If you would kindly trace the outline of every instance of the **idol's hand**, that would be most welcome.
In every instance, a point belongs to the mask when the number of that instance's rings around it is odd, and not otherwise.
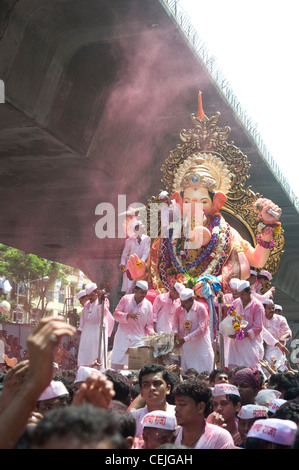
[[[140,259],[136,254],[132,254],[128,260],[127,263],[128,269],[132,278],[132,279],[139,280],[144,276],[146,270],[145,263],[145,262]]]
[[[267,225],[280,225],[279,219],[281,215],[281,209],[269,199],[261,198],[259,198],[255,203],[255,210],[258,215],[258,220],[263,223]]]

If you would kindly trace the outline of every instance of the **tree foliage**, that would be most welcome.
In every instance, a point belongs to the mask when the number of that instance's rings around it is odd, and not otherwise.
[[[27,290],[30,285],[30,299],[40,296],[48,289],[52,286],[55,281],[60,280],[64,283],[66,283],[66,276],[75,270],[68,266],[49,260],[40,257],[31,253],[29,253],[1,244],[0,245],[0,277],[6,277],[11,283],[13,282],[22,286]]]

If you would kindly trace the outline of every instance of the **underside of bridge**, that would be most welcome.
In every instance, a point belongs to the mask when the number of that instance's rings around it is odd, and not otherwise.
[[[210,117],[220,111],[219,125],[231,127],[230,139],[247,156],[251,166],[249,184],[252,190],[275,201],[282,209],[281,221],[285,232],[285,245],[280,267],[272,280],[278,291],[274,301],[283,305],[286,317],[291,321],[296,321],[299,302],[298,270],[299,254],[297,239],[299,224],[298,212],[259,150],[253,138],[223,95],[164,4],[158,0],[0,0],[0,77],[5,83],[5,104],[0,104],[0,199],[1,209],[0,242],[80,269],[96,283],[109,279],[117,291],[120,281],[118,266],[124,239],[113,238],[99,239],[95,230],[99,217],[96,208],[104,202],[115,206],[117,226],[118,195],[125,195],[127,205],[136,202],[145,203],[162,189],[161,168],[170,151],[178,145],[180,131],[191,126],[190,115],[197,112],[197,91],[202,90],[205,114]]]

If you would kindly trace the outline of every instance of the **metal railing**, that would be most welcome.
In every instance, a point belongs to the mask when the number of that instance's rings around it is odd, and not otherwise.
[[[254,141],[262,157],[288,196],[291,202],[299,213],[299,197],[297,197],[291,187],[289,182],[276,161],[263,141],[256,124],[244,109],[232,90],[231,85],[217,65],[215,57],[210,55],[207,44],[202,41],[196,29],[192,24],[190,18],[180,5],[178,0],[159,0],[166,11],[173,17],[193,49],[195,54],[199,57],[200,61],[204,64],[211,78],[217,87],[221,90],[224,97],[234,110],[242,124]]]

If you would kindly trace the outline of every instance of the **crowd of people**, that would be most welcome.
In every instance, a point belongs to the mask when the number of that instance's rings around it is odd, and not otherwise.
[[[175,281],[168,294],[152,295],[145,280],[137,282],[132,293],[124,294],[112,315],[108,298],[93,282],[77,295],[83,309],[78,329],[66,322],[63,317],[42,318],[27,340],[26,358],[19,356],[16,366],[7,364],[1,375],[0,416],[0,449],[149,449],[294,449],[299,447],[299,371],[290,366],[286,344],[292,333],[282,312],[282,308],[273,301],[274,287],[268,296],[259,292],[259,275],[270,280],[270,274],[265,271],[259,274],[252,270],[253,280],[231,279],[229,293],[222,297],[211,280],[210,286],[215,295],[213,301],[221,320],[232,317],[237,322],[229,321],[235,330],[224,335],[223,351],[219,350],[219,337],[213,338],[208,305],[205,297]],[[163,323],[169,328],[165,334],[172,335],[179,350],[179,362],[165,365],[159,359],[136,370],[129,370],[127,348],[143,346],[145,337],[163,333]],[[112,350],[109,351],[107,340],[115,326],[115,320],[118,324]]]
[[[1,356],[0,369],[5,371],[7,364],[9,365],[14,362],[18,362],[27,358],[27,350],[23,348],[18,337],[11,334],[8,335],[7,330],[3,329],[2,325],[0,325],[0,344]]]

